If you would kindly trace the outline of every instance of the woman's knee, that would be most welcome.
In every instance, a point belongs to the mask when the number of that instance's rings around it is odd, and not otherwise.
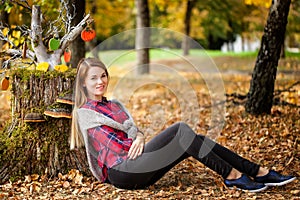
[[[183,130],[187,130],[191,131],[193,129],[186,123],[181,121],[176,123],[179,129]]]

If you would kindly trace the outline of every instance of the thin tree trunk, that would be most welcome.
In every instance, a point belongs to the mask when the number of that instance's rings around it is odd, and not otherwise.
[[[242,52],[245,52],[245,36],[244,38],[243,34],[241,34],[241,46]]]
[[[282,45],[284,41],[284,37],[286,29],[287,21],[291,0],[277,0],[272,2],[272,5],[270,9],[268,18],[267,23],[265,27],[260,49],[253,72],[247,101],[245,106],[248,113],[255,114],[270,113],[272,108],[274,87],[275,83],[276,76],[278,63],[280,57],[281,49]]]
[[[150,17],[149,13],[148,0],[135,0],[137,11],[136,21],[137,25],[136,34],[136,41],[137,61],[137,73],[138,75],[145,74],[149,74],[150,70],[149,64],[150,60],[149,52],[150,42]]]
[[[85,42],[80,38],[82,37],[78,37],[71,43],[70,47],[72,54],[70,64],[72,68],[76,68],[78,63],[80,59],[85,57],[85,51],[86,53],[85,46]],[[71,11],[71,13],[75,13],[76,14],[74,18],[71,23],[72,26],[76,26],[83,18],[85,13],[85,0],[71,0],[69,5],[70,7],[69,8]]]
[[[9,13],[7,13],[7,12],[3,10],[0,12],[0,16],[1,22],[3,25],[8,25],[9,23]]]
[[[87,47],[88,51],[90,51],[93,57],[98,58],[99,58],[99,53],[97,48],[95,48],[97,45],[97,38],[94,39],[88,43]],[[94,16],[97,14],[97,8],[96,1],[92,1],[91,4],[92,4],[91,7],[92,5],[91,11],[91,15]],[[96,23],[94,23],[96,22],[92,23],[92,25],[91,25],[94,30],[96,29]]]
[[[189,55],[190,44],[189,43],[190,40],[189,39],[191,26],[191,22],[192,10],[195,4],[195,1],[193,0],[188,0],[187,5],[185,16],[184,22],[185,30],[184,29],[185,36],[183,38],[182,44],[183,54],[184,56]]]

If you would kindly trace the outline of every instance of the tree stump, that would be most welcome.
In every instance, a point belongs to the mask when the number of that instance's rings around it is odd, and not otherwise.
[[[21,69],[12,71],[11,76],[12,85],[11,96],[12,120],[9,126],[4,129],[3,133],[0,133],[0,182],[4,182],[10,179],[18,178],[30,174],[46,174],[50,176],[56,176],[59,172],[66,173],[71,169],[79,169],[83,174],[90,175],[85,150],[84,148],[70,151],[68,142],[71,129],[71,119],[67,118],[55,118],[43,115],[48,106],[59,104],[55,102],[59,95],[66,93],[72,93],[75,76],[75,72],[70,70],[64,73],[53,71],[46,72],[25,70],[26,69]],[[41,115],[44,119],[37,122],[25,122],[24,119],[28,113],[35,113]],[[72,105],[62,105],[67,106],[72,110]]]

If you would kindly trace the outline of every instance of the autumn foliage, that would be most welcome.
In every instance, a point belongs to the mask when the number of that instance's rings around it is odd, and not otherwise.
[[[0,185],[0,198],[9,199],[9,198],[22,199],[36,198],[41,199],[162,199],[288,199],[296,200],[300,198],[299,180],[285,186],[269,188],[266,192],[252,194],[240,191],[227,189],[223,183],[222,178],[195,160],[191,158],[178,165],[164,176],[161,180],[149,188],[142,190],[123,190],[110,185],[97,182],[93,177],[88,177],[75,169],[71,170],[66,174],[60,174],[56,177],[48,177],[42,174],[28,174],[22,179]],[[244,100],[233,95],[228,97],[224,105],[226,109],[226,122],[219,136],[217,141],[243,156],[265,166],[287,174],[292,174],[299,177],[300,173],[300,148],[299,141],[300,125],[299,116],[300,112],[299,91],[299,85],[289,91],[285,91],[286,87],[296,81],[298,77],[279,70],[275,91],[283,91],[270,115],[254,116],[247,114],[244,109]],[[162,85],[153,84],[144,86],[136,90],[127,106],[132,113],[138,125],[146,134],[146,139],[150,140],[153,135],[175,122],[180,120],[182,111],[179,106],[177,96]],[[223,71],[223,79],[227,94],[246,94],[251,78],[248,71],[254,60],[226,58],[215,58],[217,65],[221,67]],[[193,111],[199,113],[195,129],[198,133],[209,134],[209,120],[211,113],[211,107],[210,96],[204,83],[199,76],[192,72],[186,71],[181,71],[182,75],[189,80],[197,95],[200,108]],[[111,85],[117,83],[120,72],[111,70]],[[171,62],[167,61],[163,64],[182,70],[178,61]],[[130,89],[140,78],[133,78],[124,87]],[[170,79],[170,84],[181,88],[184,93],[185,88],[174,80]],[[284,68],[290,71],[299,71],[299,64],[294,68]],[[143,77],[155,83],[155,76]],[[227,68],[230,64],[231,70],[236,69],[234,73]],[[279,63],[287,66],[287,63]],[[154,74],[163,72],[151,72]]]

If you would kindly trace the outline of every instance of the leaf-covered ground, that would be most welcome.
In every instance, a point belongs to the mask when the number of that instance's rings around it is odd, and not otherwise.
[[[273,106],[271,115],[253,116],[245,113],[243,104],[245,100],[228,96],[227,101],[219,104],[225,108],[224,116],[226,120],[223,127],[216,140],[239,154],[266,167],[274,169],[285,174],[293,174],[299,179],[283,187],[272,187],[262,193],[251,193],[235,190],[230,190],[226,188],[221,177],[200,163],[191,158],[179,164],[165,175],[162,179],[149,188],[142,190],[123,190],[110,185],[97,182],[94,178],[83,176],[78,170],[72,170],[67,174],[61,174],[57,177],[46,177],[42,175],[27,175],[21,180],[11,183],[0,185],[0,199],[249,199],[300,199],[300,112],[300,88],[298,84],[288,92],[283,92],[279,95],[281,104]],[[158,132],[176,121],[182,121],[187,113],[191,112],[196,113],[195,117],[185,119],[198,133],[210,135],[209,128],[212,108],[210,96],[206,87],[205,83],[197,73],[186,70],[176,62],[167,61],[166,65],[179,69],[181,76],[187,78],[191,84],[187,86],[176,78],[166,75],[169,80],[167,85],[163,85],[156,74],[161,72],[153,72],[153,75],[142,77],[145,84],[139,85],[141,78],[127,78],[122,84],[123,93],[129,92],[131,97],[127,105],[138,125],[145,131],[147,140],[149,140]],[[229,94],[236,93],[244,95],[248,92],[251,77],[248,66],[253,64],[253,60],[247,61],[243,60],[236,62],[230,58],[215,61],[224,69],[222,76],[226,92]],[[299,79],[299,68],[288,69],[291,73],[278,71],[275,90],[283,90],[287,88]],[[181,103],[179,98],[183,97],[192,100],[196,95],[197,106],[187,103]],[[112,84],[117,83],[122,75],[115,76],[112,72]],[[1,118],[9,119],[9,114],[3,114],[2,112]],[[228,64],[240,66],[229,70]],[[299,106],[283,105],[282,102],[298,105]]]

